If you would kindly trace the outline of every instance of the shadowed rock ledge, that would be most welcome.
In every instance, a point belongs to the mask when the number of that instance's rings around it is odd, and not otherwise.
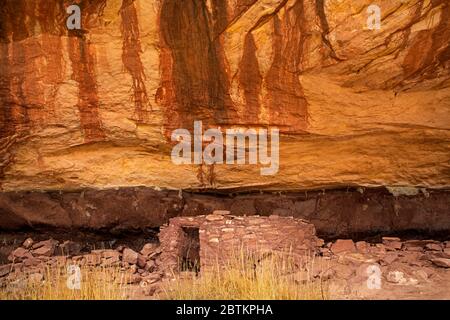
[[[448,204],[450,200],[450,193],[446,191],[426,191],[413,195],[394,195],[384,189],[372,189],[360,190],[350,189],[284,193],[206,194],[172,191],[157,191],[146,188],[120,188],[122,189],[74,191],[70,192],[16,192],[0,193],[0,228],[5,229],[34,228],[88,229],[118,232],[159,227],[173,217],[209,214],[215,210],[228,210],[235,215],[268,215],[290,216],[306,219],[314,224],[320,235],[329,237],[358,236],[358,234],[399,234],[413,230],[415,233],[448,234],[450,227]]]

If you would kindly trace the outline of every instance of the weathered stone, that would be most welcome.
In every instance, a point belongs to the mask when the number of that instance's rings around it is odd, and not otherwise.
[[[30,252],[24,248],[20,247],[11,252],[11,253],[8,258],[9,261],[17,261],[19,262],[30,255]]]
[[[433,240],[407,240],[409,241],[405,241],[403,245],[406,250],[409,250],[410,248],[414,248],[413,249],[409,251],[415,251],[419,250],[416,248],[420,248],[423,250],[427,244],[437,244],[437,242]]]
[[[212,214],[217,215],[230,215],[231,212],[227,210],[216,210],[212,212],[214,213]]]
[[[22,246],[26,249],[30,249],[34,243],[33,239],[29,238],[28,238],[23,242]]]
[[[400,271],[391,271],[387,274],[386,279],[387,281],[392,283],[399,284],[406,284],[407,282],[407,280],[404,273]]]
[[[316,242],[316,246],[319,247],[323,247],[325,245],[325,241],[323,239],[319,238],[318,238]]]
[[[47,240],[35,243],[32,247],[33,251],[33,255],[38,256],[44,256],[49,257],[53,255],[55,253],[56,247],[58,243],[56,240],[50,239],[48,240]]]
[[[55,247],[58,243],[59,242],[53,239],[47,239],[49,240],[42,241],[35,243],[32,245],[32,249],[37,249],[45,246],[46,247]]]
[[[355,269],[346,265],[341,264],[337,264],[331,267],[333,269],[335,273],[337,278],[342,279],[348,280],[349,279],[355,274]]]
[[[207,215],[206,218],[207,221],[220,221],[224,219],[225,218],[221,215],[217,215],[211,214],[213,215]]]
[[[133,250],[129,248],[125,248],[123,251],[122,261],[126,262],[130,264],[136,264],[138,261],[139,254]]]
[[[121,253],[123,252],[123,251],[126,247],[122,245],[119,245],[115,250]]]
[[[423,251],[423,247],[408,246],[404,248],[408,251],[418,252],[422,252]]]
[[[9,274],[12,269],[12,265],[10,264],[6,264],[8,265],[0,265],[0,277],[3,277]]]
[[[139,268],[145,268],[145,267],[147,263],[147,258],[140,254],[138,254],[137,261],[136,263]]]
[[[156,266],[155,261],[152,260],[148,260],[145,265],[144,269],[149,272],[153,272],[156,268]]]
[[[99,250],[96,252],[93,249],[92,253],[96,253],[100,253],[103,258],[108,259],[113,259],[118,261],[120,258],[120,254],[118,251],[110,249],[106,250]]]
[[[145,244],[140,252],[143,256],[147,257],[154,253],[156,249],[157,249],[159,245],[155,243],[149,243]]]
[[[376,244],[371,246],[369,250],[370,253],[381,256],[385,254],[386,254],[386,246],[383,244],[378,243]]]
[[[383,244],[385,245],[387,250],[400,250],[402,247],[402,243],[400,239],[401,238],[393,237],[383,237],[382,240]]]
[[[450,268],[450,259],[442,258],[433,258],[435,259],[431,259],[431,260],[436,266],[446,268]]]
[[[139,268],[134,264],[130,265],[129,263],[122,261],[122,266],[124,267],[128,274],[135,274],[137,273]]]
[[[331,251],[334,253],[332,254],[337,254],[345,252],[355,252],[356,250],[355,243],[350,239],[339,239],[331,245]]]
[[[361,252],[362,253],[367,253],[369,250],[370,245],[367,242],[363,241],[359,241],[355,243],[357,251]]]
[[[226,233],[222,235],[221,234],[221,239],[224,241],[233,239],[237,236],[233,233]]]
[[[351,252],[347,252],[344,254],[339,254],[338,261],[339,263],[349,265],[355,264],[358,265],[365,263],[375,263],[376,259],[375,258],[370,256],[371,255],[366,255],[359,253]]]
[[[149,284],[153,284],[161,280],[163,276],[163,274],[155,272],[153,272],[146,276],[144,280]]]
[[[423,266],[425,260],[429,260],[429,258],[423,258],[426,256],[421,253],[422,252],[412,251],[407,251],[403,253],[402,254],[402,261],[412,266]]]
[[[320,248],[319,250],[320,254],[324,257],[330,257],[332,254],[331,250],[327,248]]]
[[[423,282],[426,282],[428,280],[429,276],[427,272],[425,270],[419,269],[420,270],[415,270],[413,273],[414,276],[419,279]]]
[[[43,246],[33,250],[33,255],[38,256],[44,256],[49,257],[53,255],[55,250],[55,247],[50,245],[45,245]]]
[[[104,266],[110,266],[118,264],[120,261],[120,254],[119,252],[115,250],[110,249],[108,250],[101,250],[101,255],[103,259],[102,264]]]
[[[384,263],[382,264],[388,265],[392,263],[398,259],[398,254],[394,252],[388,252],[386,255],[385,254],[381,260]]]
[[[217,256],[224,262],[236,255],[236,251],[240,248],[259,253],[272,251],[283,252],[291,252],[295,258],[299,259],[307,254],[315,254],[323,243],[315,234],[315,229],[313,225],[302,220],[289,217],[281,217],[274,219],[264,216],[237,217],[229,215],[227,219],[210,221],[207,216],[192,217],[188,220],[183,217],[172,218],[168,227],[161,230],[159,236],[162,253],[159,259],[163,267],[173,271],[178,269],[179,261],[200,261],[202,268],[213,267]],[[198,230],[198,237],[196,237],[192,230]],[[226,221],[233,221],[233,224],[227,224]]]
[[[248,219],[248,223],[251,224],[256,225],[260,224],[264,222],[264,219],[256,217],[249,217]]]
[[[39,259],[35,257],[34,257],[30,254],[27,258],[23,259],[23,265],[26,267],[37,266],[43,262]]]
[[[442,246],[440,244],[436,243],[429,243],[431,244],[426,244],[426,247],[425,245],[426,250],[435,251],[442,251]]]

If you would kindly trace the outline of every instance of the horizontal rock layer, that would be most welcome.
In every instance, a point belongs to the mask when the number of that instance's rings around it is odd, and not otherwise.
[[[443,191],[425,191],[415,195],[394,195],[383,189],[369,189],[356,191],[352,189],[294,193],[252,193],[235,195],[219,194],[204,194],[170,191],[157,191],[146,188],[124,188],[104,190],[88,190],[77,192],[8,192],[0,193],[0,229],[17,229],[27,227],[35,228],[88,229],[117,232],[158,227],[169,221],[171,217],[210,214],[215,210],[228,210],[234,215],[291,216],[308,220],[315,225],[319,235],[332,237],[339,236],[354,236],[358,234],[399,233],[411,231],[438,234],[442,232],[448,238],[450,223],[448,208],[450,193]]]
[[[140,186],[180,189],[191,188],[225,189],[229,188],[290,190],[352,185],[369,186],[391,185],[441,188],[450,186],[450,45],[450,4],[444,0],[377,0],[382,15],[380,31],[367,28],[369,0],[210,0],[206,1],[142,0],[80,0],[83,30],[68,32],[65,26],[67,1],[25,0],[3,0],[0,7],[0,180],[3,191],[30,190],[69,190],[90,187],[98,188]],[[275,176],[261,177],[258,166],[217,165],[213,168],[196,165],[174,165],[170,158],[170,134],[174,128],[192,128],[194,120],[202,120],[205,127],[277,127],[281,129],[280,170]]]

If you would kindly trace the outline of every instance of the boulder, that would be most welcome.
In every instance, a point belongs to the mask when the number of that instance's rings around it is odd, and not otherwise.
[[[33,254],[37,256],[44,256],[49,257],[53,255],[55,251],[55,247],[51,246],[48,246],[46,245],[41,247],[37,249],[35,249],[33,250]]]
[[[154,253],[156,249],[157,249],[159,245],[155,243],[149,243],[145,244],[140,252],[143,256],[147,257]]]
[[[450,268],[450,259],[442,258],[435,258],[431,259],[432,263],[439,267],[448,268]]]
[[[334,253],[332,254],[337,254],[345,252],[355,252],[356,250],[355,243],[350,239],[338,239],[340,240],[336,240],[336,242],[332,244],[331,249],[331,251]]]
[[[22,246],[26,249],[30,249],[34,243],[33,239],[29,238],[28,238],[23,242]]]
[[[356,242],[356,247],[357,251],[363,253],[367,253],[369,250],[370,245],[367,242],[363,241],[360,241]]]
[[[156,268],[156,264],[154,260],[151,260],[147,261],[147,262],[145,266],[145,270],[149,272],[153,272]]]
[[[139,254],[133,250],[129,248],[125,248],[123,251],[122,261],[131,264],[137,264],[138,260]]]
[[[382,242],[385,246],[387,250],[400,250],[402,247],[402,243],[400,239],[401,238],[393,237],[383,237],[382,240]]]
[[[147,258],[144,256],[140,254],[138,254],[137,261],[136,263],[139,268],[145,268],[145,267],[147,263]]]
[[[101,252],[100,253],[103,259],[102,264],[104,266],[110,266],[118,264],[120,261],[120,252],[110,249],[108,250],[101,250]]]
[[[430,243],[425,245],[425,249],[431,251],[440,251],[438,252],[442,251],[442,247],[441,244],[437,243]]]
[[[30,252],[27,249],[20,247],[12,251],[10,255],[8,256],[8,260],[12,262],[19,262],[26,258],[30,257],[31,256]]]
[[[26,267],[38,266],[38,265],[42,263],[43,262],[39,259],[35,257],[31,256],[31,253],[30,256],[24,259],[23,260],[23,265]]]
[[[58,243],[56,240],[50,239],[48,240],[39,242],[32,245],[32,249],[33,255],[38,256],[45,256],[49,257],[53,255],[55,253],[56,247]]]
[[[226,210],[214,210],[213,213],[213,215],[230,215],[231,213],[230,211]]]

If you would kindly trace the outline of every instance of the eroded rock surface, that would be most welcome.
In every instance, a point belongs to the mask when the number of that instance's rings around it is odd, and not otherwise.
[[[381,185],[423,186],[436,188],[449,186],[450,60],[450,5],[446,0],[377,1],[382,13],[381,30],[367,29],[367,8],[374,1],[300,0],[256,0],[164,1],[124,0],[79,1],[82,9],[82,30],[68,32],[65,27],[67,1],[23,0],[2,0],[0,8],[0,177],[3,190],[77,189],[87,187],[154,186],[172,188],[203,188],[302,189],[348,185],[376,186]],[[198,166],[175,166],[170,159],[170,132],[176,128],[191,128],[194,120],[203,120],[205,127],[278,127],[282,131],[279,174],[271,177],[261,177],[257,166],[217,165],[211,178],[203,179]]]
[[[90,190],[67,192],[8,192],[0,193],[0,229],[41,228],[51,227],[55,228],[103,230],[117,232],[128,230],[141,230],[158,227],[168,222],[170,218],[181,216],[193,216],[209,214],[215,210],[229,210],[233,215],[250,216],[258,214],[263,216],[276,215],[306,219],[313,223],[320,234],[332,237],[339,237],[358,234],[415,231],[421,233],[426,232],[434,234],[443,233],[448,234],[450,223],[448,207],[450,200],[450,193],[443,191],[432,191],[411,196],[403,195],[395,196],[385,190],[370,189],[357,191],[352,189],[325,191],[289,193],[254,193],[233,195],[202,194],[173,191],[157,191],[147,188],[120,188],[122,189]]]

